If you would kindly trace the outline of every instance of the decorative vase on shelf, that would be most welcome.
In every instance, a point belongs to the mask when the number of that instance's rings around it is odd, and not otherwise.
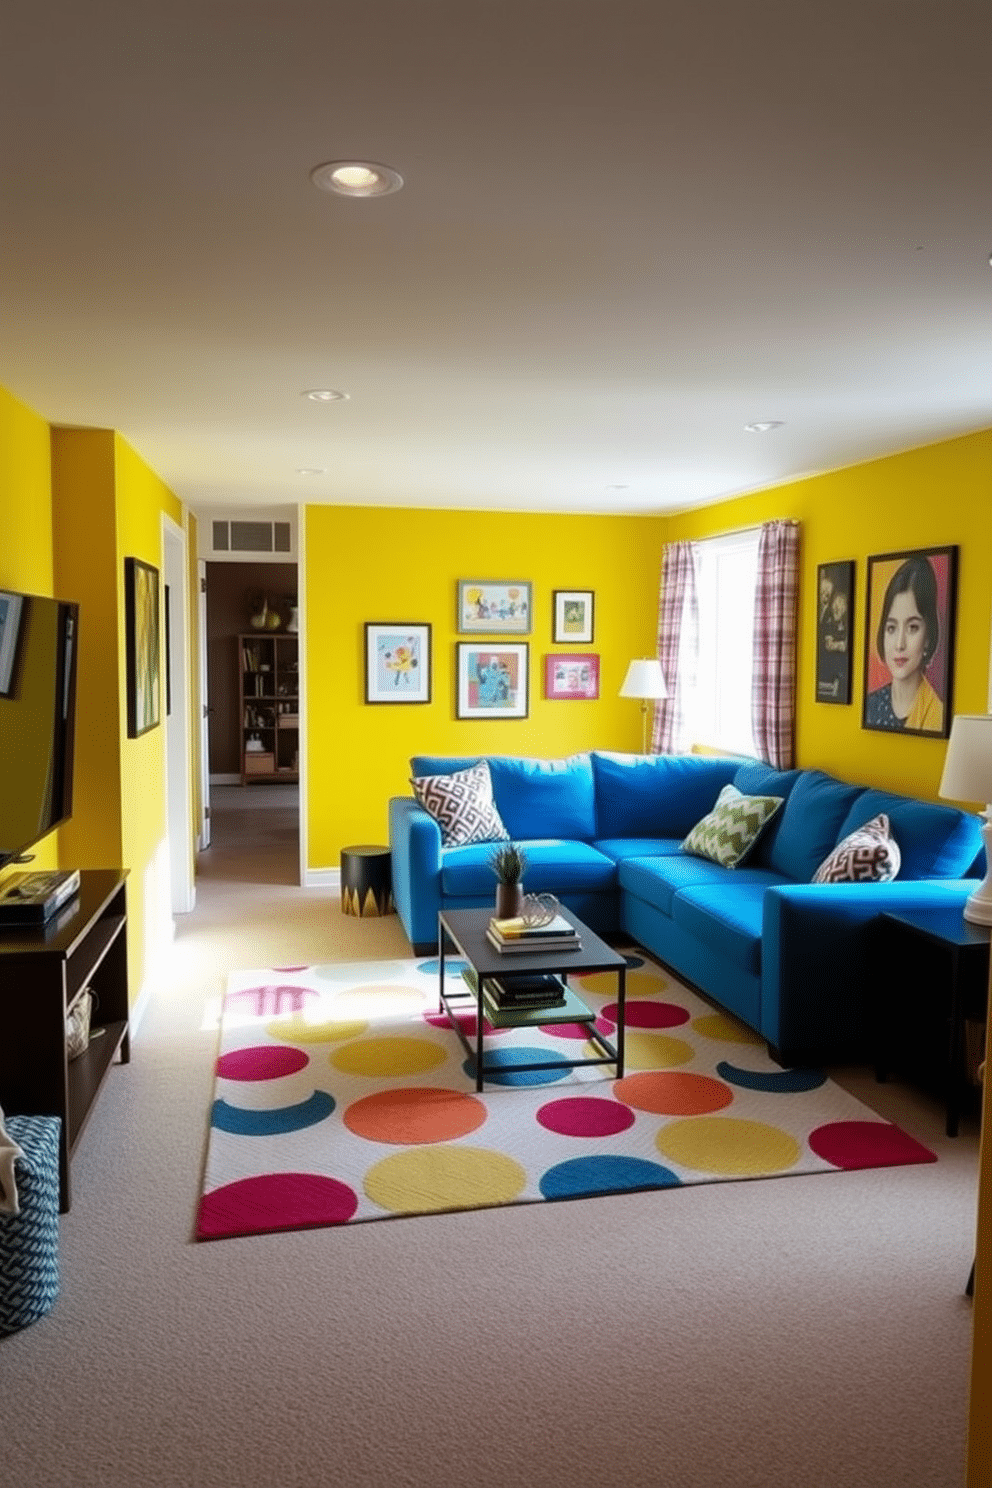
[[[490,865],[498,880],[495,901],[495,917],[501,919],[518,917],[522,912],[524,899],[523,874],[526,864],[526,855],[523,849],[514,843],[504,843],[493,849],[489,861]]]
[[[289,618],[285,627],[287,633],[298,633],[298,607],[294,604],[289,606]]]
[[[263,598],[260,607],[250,618],[250,624],[253,628],[261,630],[267,628],[269,612],[268,611],[267,599]]]

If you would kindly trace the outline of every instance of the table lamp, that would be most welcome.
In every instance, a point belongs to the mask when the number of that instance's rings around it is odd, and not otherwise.
[[[646,724],[648,699],[659,700],[669,696],[660,665],[657,659],[634,659],[629,663],[627,673],[619,693],[621,697],[641,698],[642,726],[642,753],[646,755]]]
[[[956,715],[953,719],[939,792],[942,797],[957,801],[974,802],[979,801],[992,802],[992,715]],[[984,881],[968,898],[963,912],[965,920],[984,925],[992,925],[992,803],[979,814],[984,820],[982,831],[986,862],[986,875]]]

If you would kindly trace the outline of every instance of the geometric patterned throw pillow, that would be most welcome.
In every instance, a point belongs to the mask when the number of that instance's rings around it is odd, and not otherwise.
[[[775,796],[747,796],[728,783],[721,791],[713,810],[694,826],[681,845],[685,852],[709,859],[728,869],[738,866],[757,841],[762,831],[782,804],[784,798]]]
[[[411,783],[417,800],[437,822],[441,830],[443,847],[458,846],[470,843],[505,840],[509,838],[493,800],[491,779],[488,762],[484,760],[474,766],[448,775],[413,777]]]
[[[813,878],[812,883],[861,882],[886,882],[896,878],[901,862],[901,854],[897,842],[890,836],[890,821],[883,812],[847,836],[828,856],[817,870]]]

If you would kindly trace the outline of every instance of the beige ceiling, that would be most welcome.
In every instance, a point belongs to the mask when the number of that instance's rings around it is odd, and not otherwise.
[[[310,502],[585,511],[658,511],[698,504],[992,425],[991,0],[320,0],[14,0],[0,30],[0,382],[54,424],[114,426],[192,508]],[[388,163],[405,177],[404,190],[379,200],[345,200],[316,191],[308,175],[321,162],[360,157]],[[348,402],[319,405],[300,396],[310,387],[347,390]],[[783,421],[768,435],[744,432],[753,420]]]

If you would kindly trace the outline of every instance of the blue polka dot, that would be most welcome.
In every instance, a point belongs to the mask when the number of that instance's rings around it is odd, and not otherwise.
[[[460,976],[461,972],[468,967],[468,962],[464,960],[445,958],[445,979],[455,976]],[[437,956],[417,964],[417,971],[425,975],[432,976],[439,976],[440,966]]]
[[[761,1092],[791,1094],[812,1091],[826,1083],[826,1075],[820,1070],[800,1069],[755,1072],[738,1067],[722,1060],[716,1067],[717,1075],[729,1083],[742,1088]]]
[[[238,1107],[222,1099],[215,1100],[212,1110],[211,1124],[219,1129],[238,1136],[272,1136],[301,1130],[313,1126],[326,1119],[335,1109],[335,1101],[330,1094],[317,1090],[307,1100],[296,1105],[273,1109],[256,1110]]]
[[[569,1075],[573,1067],[564,1054],[549,1050],[545,1047],[523,1047],[518,1044],[499,1048],[488,1046],[484,1052],[485,1083],[506,1086],[528,1086],[554,1083]],[[553,1062],[556,1067],[552,1069],[521,1069],[514,1067],[522,1064],[538,1062]],[[476,1070],[474,1057],[463,1062],[463,1069],[468,1077],[474,1079]]]
[[[539,1186],[542,1195],[546,1200],[680,1186],[680,1178],[665,1166],[642,1159],[611,1155],[575,1158],[552,1167],[543,1175]]]

